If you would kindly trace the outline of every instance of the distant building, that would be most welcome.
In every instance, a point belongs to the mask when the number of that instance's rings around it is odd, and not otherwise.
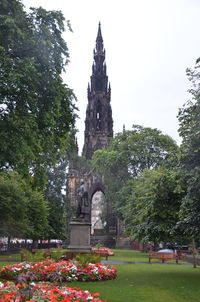
[[[94,60],[92,68],[92,72],[91,81],[88,85],[88,103],[86,112],[85,127],[85,133],[84,141],[83,154],[87,159],[91,159],[94,151],[108,147],[110,141],[113,136],[113,126],[112,111],[110,103],[111,99],[111,89],[106,70],[105,56],[105,52],[101,30],[101,26],[99,22],[98,34],[96,40],[96,46],[94,50]]]
[[[101,30],[101,26],[99,22],[98,31],[96,41],[96,46],[94,50],[94,60],[92,68],[92,73],[90,81],[88,85],[88,102],[86,112],[84,140],[84,144],[82,153],[86,160],[91,159],[95,151],[107,148],[113,136],[113,124],[111,104],[111,89],[106,70],[105,56],[105,52]],[[86,172],[84,168],[71,161],[69,168],[68,179],[69,190],[71,205],[77,205],[77,197],[80,180],[83,179],[88,189],[90,205],[91,231],[91,240],[92,244],[99,242],[107,246],[115,246],[115,240],[113,236],[117,236],[117,229],[118,221],[112,211],[111,205],[107,199],[103,179],[94,169]]]

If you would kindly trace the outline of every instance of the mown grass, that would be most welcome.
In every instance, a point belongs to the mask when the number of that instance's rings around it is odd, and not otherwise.
[[[113,250],[115,254],[114,256],[110,256],[109,259],[110,260],[125,261],[139,263],[148,263],[149,261],[148,253],[132,250],[114,249]],[[157,259],[151,259],[151,262],[154,263],[160,261]],[[172,263],[176,264],[176,260],[173,260],[169,262]],[[179,263],[184,263],[183,261],[179,261]]]
[[[12,265],[14,263],[6,262],[0,262],[0,268],[6,265]]]
[[[145,253],[133,250],[115,249],[113,249],[113,250],[115,254],[114,256],[110,256],[109,259],[112,260],[126,261],[133,262],[148,262],[148,253]]]
[[[7,260],[14,261],[18,260],[16,261],[20,261],[21,257],[20,253],[15,253],[17,254],[4,255],[0,255],[0,259],[1,261],[5,260],[6,261]]]
[[[105,299],[109,302],[123,302],[121,301],[131,302],[200,302],[200,289],[199,285],[200,279],[200,268],[194,269],[190,266],[159,264],[154,265],[146,264],[140,264],[136,265],[133,264],[116,266],[118,272],[118,276],[116,280],[94,283],[85,283],[77,282],[69,285],[79,287],[82,289],[86,289],[92,292],[99,292],[102,299]]]
[[[101,282],[78,282],[68,283],[67,285],[71,287],[78,287],[85,290],[88,290],[94,293],[99,291],[101,299],[105,299],[109,302],[168,302],[200,302],[200,267],[195,269],[190,265],[184,265],[154,264],[145,264],[116,265],[118,275],[116,280]],[[114,250],[115,256],[109,258],[115,260],[137,262],[148,262],[148,254],[129,250]],[[11,264],[10,262],[0,262],[0,268],[4,265]]]

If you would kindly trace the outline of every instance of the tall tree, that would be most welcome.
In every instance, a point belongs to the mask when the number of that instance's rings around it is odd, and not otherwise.
[[[41,8],[34,9],[28,14],[24,11],[23,6],[19,0],[1,0],[0,11],[0,126],[1,130],[0,137],[1,152],[0,153],[0,169],[11,168],[16,170],[23,175],[32,179],[32,186],[39,188],[43,188],[46,180],[45,175],[47,168],[55,163],[58,153],[64,153],[69,143],[69,133],[74,127],[75,116],[74,112],[75,108],[73,103],[74,97],[72,90],[67,87],[64,83],[61,76],[68,61],[69,55],[67,46],[61,35],[65,28],[64,24],[65,20],[61,12],[55,11],[47,11]]]
[[[48,231],[48,222],[47,218],[48,210],[46,201],[44,199],[42,194],[31,188],[29,183],[26,183],[18,173],[14,172],[0,172],[0,177],[0,236],[30,238],[35,240],[47,237]]]
[[[65,239],[67,235],[67,219],[66,215],[68,214],[67,209],[69,212],[68,205],[68,200],[66,195],[67,177],[67,172],[68,160],[67,155],[63,157],[60,157],[56,164],[54,168],[50,168],[47,173],[47,183],[44,194],[46,199],[48,202],[49,211],[48,218],[50,228],[49,231],[48,238],[61,239]]]
[[[38,239],[44,239],[48,238],[49,229],[48,218],[48,204],[46,200],[44,198],[42,193],[37,191],[30,188],[26,190],[26,194],[28,201],[27,211],[27,215],[29,222],[28,228],[26,232],[26,238],[30,238],[33,239],[33,248],[37,248],[38,246]]]
[[[0,237],[6,236],[9,237],[23,236],[27,230],[27,226],[29,222],[26,211],[27,206],[28,202],[24,188],[25,187],[22,179],[18,174],[13,172],[9,173],[5,173],[1,172],[0,175],[0,233]]]
[[[193,249],[195,249],[195,240],[198,239],[200,230],[200,160],[200,59],[197,59],[195,69],[187,69],[187,74],[191,83],[191,87],[189,91],[191,95],[191,100],[186,103],[184,107],[180,109],[178,117],[180,125],[179,129],[179,133],[182,138],[181,151],[181,158],[182,168],[184,172],[187,189],[187,191],[182,203],[180,214],[180,223],[182,226],[185,233],[189,235],[192,239],[193,245]]]
[[[119,194],[122,187],[124,187],[129,179],[133,179],[142,173],[143,169],[153,169],[162,165],[169,169],[178,162],[179,148],[173,139],[166,135],[164,135],[157,129],[146,128],[141,126],[133,125],[133,129],[129,131],[125,131],[116,135],[107,150],[100,150],[95,152],[92,161],[94,166],[100,174],[104,175],[108,198],[113,204],[116,209],[120,208],[123,202]]]
[[[124,200],[124,204],[121,208],[126,225],[126,229],[130,235],[140,240],[149,241],[153,241],[154,243],[170,241],[176,238],[178,230],[176,227],[182,194],[182,190],[180,183],[179,175],[175,169],[170,171],[165,168],[161,167],[153,170],[147,169],[135,179],[129,181],[128,186],[124,188],[129,190],[129,194],[126,194],[123,188],[120,193]]]

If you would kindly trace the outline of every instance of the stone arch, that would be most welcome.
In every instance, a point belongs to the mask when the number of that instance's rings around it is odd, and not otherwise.
[[[94,235],[103,235],[105,232],[105,226],[107,223],[107,205],[106,200],[105,189],[104,184],[100,182],[95,182],[91,187],[89,191],[89,195],[90,205],[91,210],[90,214],[91,220],[90,218],[91,224],[91,234]]]
[[[102,182],[98,181],[98,182],[93,183],[89,189],[88,195],[89,197],[89,201],[91,202],[93,196],[97,191],[101,191],[104,195],[106,195],[105,192],[105,186]]]

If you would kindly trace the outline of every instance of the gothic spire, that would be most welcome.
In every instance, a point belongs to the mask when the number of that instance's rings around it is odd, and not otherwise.
[[[96,91],[105,91],[107,94],[108,86],[108,78],[106,72],[105,54],[105,50],[104,48],[102,35],[101,30],[101,25],[99,21],[98,33],[97,34],[96,42],[96,46],[94,50],[94,61],[92,67],[91,86],[91,92]]]
[[[103,40],[101,32],[101,23],[99,22],[98,32],[96,40],[96,43],[98,43],[102,44],[103,42]]]
[[[110,141],[113,136],[113,128],[112,111],[110,102],[111,98],[111,92],[110,83],[108,87],[108,79],[105,60],[105,52],[101,30],[101,26],[100,21],[99,23],[96,41],[96,46],[94,50],[94,59],[92,67],[92,74],[90,78],[90,83],[88,86],[88,102],[86,111],[85,128],[85,138],[84,142],[83,153],[87,159],[91,159],[94,151],[108,147]]]

